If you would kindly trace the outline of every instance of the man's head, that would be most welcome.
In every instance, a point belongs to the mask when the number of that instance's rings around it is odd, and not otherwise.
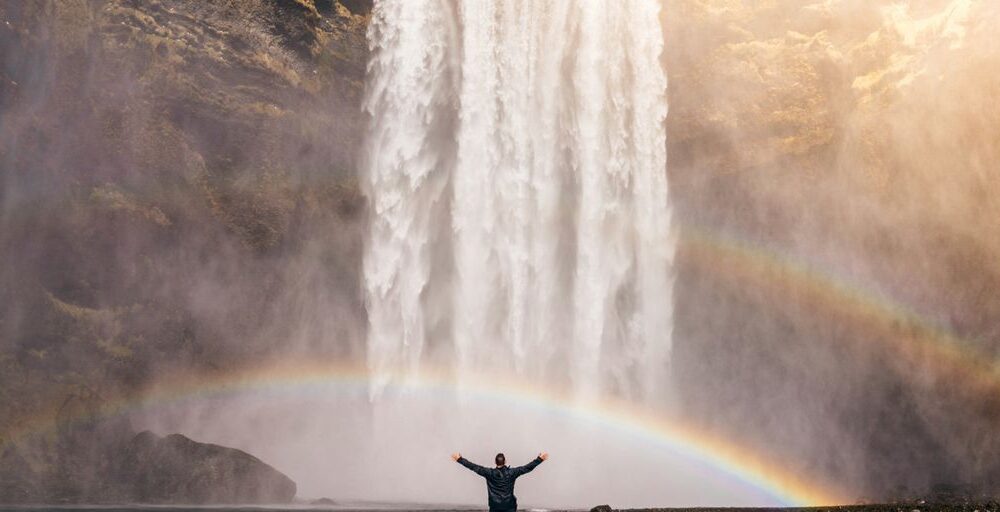
[[[498,453],[495,458],[495,462],[497,467],[501,467],[505,465],[505,457],[503,453]]]

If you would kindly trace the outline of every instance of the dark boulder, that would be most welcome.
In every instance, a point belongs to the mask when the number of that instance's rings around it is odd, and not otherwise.
[[[162,438],[147,431],[135,435],[123,454],[118,476],[121,484],[129,489],[132,501],[143,503],[234,504],[241,503],[288,503],[295,497],[296,485],[290,478],[253,456],[243,451],[212,444],[196,442],[180,434],[172,434]]]

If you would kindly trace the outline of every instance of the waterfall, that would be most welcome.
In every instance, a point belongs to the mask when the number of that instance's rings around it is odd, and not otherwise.
[[[378,0],[368,33],[371,50],[365,108],[371,120],[364,153],[364,183],[372,220],[364,258],[364,280],[369,323],[367,354],[375,395],[389,381],[428,366],[449,368],[460,380],[482,373],[508,372],[536,382],[566,387],[583,396],[610,393],[644,401],[662,387],[670,360],[673,238],[670,226],[665,142],[666,78],[660,59],[663,45],[659,0]]]

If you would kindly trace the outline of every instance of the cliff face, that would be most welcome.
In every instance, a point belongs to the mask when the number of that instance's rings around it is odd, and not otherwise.
[[[711,2],[672,0],[666,2],[667,62],[670,77],[669,172],[681,237],[676,286],[675,376],[690,411],[726,433],[752,439],[766,451],[807,463],[802,468],[874,499],[919,494],[942,485],[974,492],[997,492],[1000,416],[993,362],[1000,347],[1000,202],[998,76],[1000,45],[991,33],[1000,15],[995,3],[940,0],[902,3],[832,0],[805,5],[801,2]]]
[[[61,472],[62,461],[75,457],[58,432],[8,439],[8,433],[29,430],[36,424],[59,423],[63,404],[79,399],[100,404],[129,394],[176,366],[213,371],[280,352],[332,357],[351,348],[364,317],[356,290],[360,260],[360,213],[364,210],[354,175],[356,148],[364,133],[360,105],[366,59],[366,2],[322,0],[150,0],[33,0],[0,4],[0,274],[0,453],[27,479],[36,499],[101,500],[101,493],[77,475]],[[324,322],[317,332],[301,328],[303,315]],[[116,439],[132,435],[126,425]]]
[[[668,171],[681,241],[676,270],[673,373],[686,410],[720,432],[751,443],[801,469],[877,498],[923,493],[939,484],[1000,493],[1000,404],[991,365],[1000,347],[1000,173],[996,164],[1000,155],[1000,44],[992,34],[1000,15],[994,2],[927,0],[903,3],[850,0],[742,2],[664,0],[669,78]],[[57,423],[64,404],[100,402],[131,393],[175,366],[213,371],[281,354],[330,358],[361,352],[364,313],[359,288],[364,205],[356,176],[356,152],[365,127],[360,107],[367,50],[364,35],[370,2],[363,0],[32,0],[0,4],[0,329],[0,432],[17,432],[39,416]],[[3,438],[1,481],[49,498],[77,499],[101,485],[59,468],[79,455],[64,428],[31,440]],[[132,438],[128,425],[113,425],[105,445]]]

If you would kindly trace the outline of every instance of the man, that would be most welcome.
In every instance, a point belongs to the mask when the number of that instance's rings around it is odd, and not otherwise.
[[[531,462],[523,466],[511,468],[505,464],[505,457],[503,453],[498,453],[495,458],[496,468],[487,468],[473,463],[462,457],[460,453],[453,454],[452,459],[485,478],[487,482],[489,508],[491,512],[512,512],[517,510],[517,501],[513,493],[515,480],[520,476],[531,471],[548,458],[548,454],[543,452]]]

